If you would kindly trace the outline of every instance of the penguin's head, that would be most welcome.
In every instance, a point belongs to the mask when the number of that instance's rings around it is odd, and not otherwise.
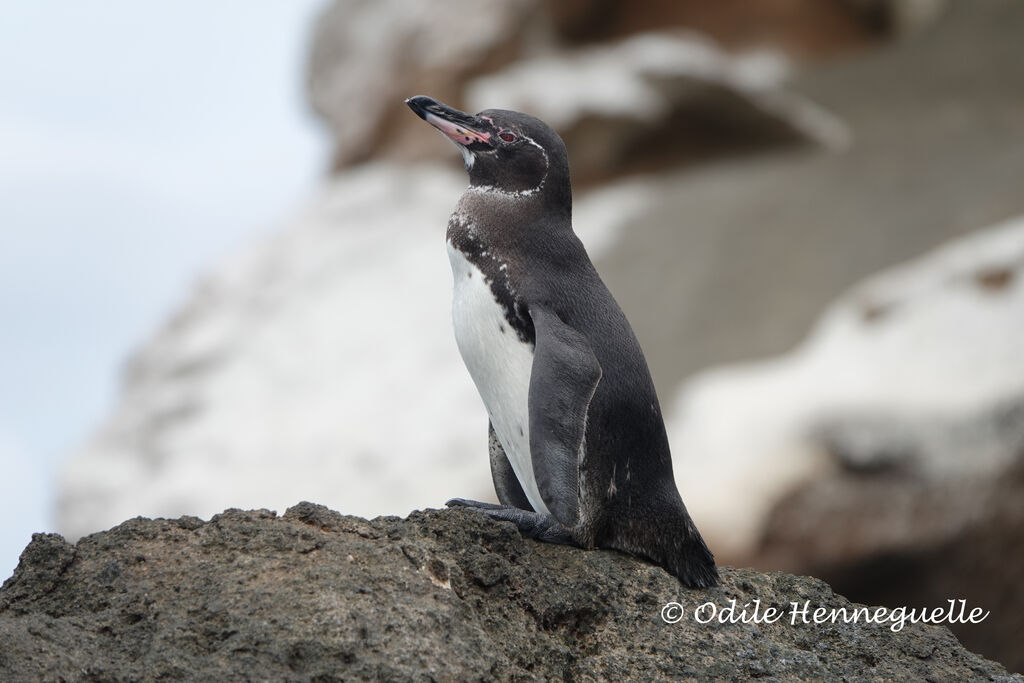
[[[510,194],[524,196],[540,193],[558,201],[571,201],[567,155],[564,144],[558,134],[540,119],[520,112],[494,109],[485,110],[475,115],[465,113],[425,96],[416,96],[406,100],[406,104],[420,117],[435,127],[456,144],[463,155],[471,185]]]

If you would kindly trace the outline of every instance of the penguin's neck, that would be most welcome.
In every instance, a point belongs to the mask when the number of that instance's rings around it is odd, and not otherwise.
[[[571,223],[572,192],[567,172],[546,172],[537,180],[535,185],[510,186],[494,178],[492,174],[476,173],[469,169],[470,183],[463,196],[463,200],[469,195],[479,195],[484,201],[504,210],[533,212],[542,211],[544,216]]]
[[[571,231],[570,209],[565,206],[561,212],[551,209],[545,193],[511,193],[479,186],[470,186],[461,197],[450,219],[448,237],[450,242],[454,236],[457,243],[467,236],[486,245],[495,251],[504,252],[524,248],[540,233]]]
[[[525,226],[543,223],[552,228],[563,227],[571,229],[571,211],[572,207],[571,192],[567,185],[563,187],[558,183],[544,182],[534,188],[523,190],[508,190],[500,187],[472,182],[465,190],[456,207],[456,213],[463,213],[473,217],[477,223],[498,223],[504,232],[519,226]]]

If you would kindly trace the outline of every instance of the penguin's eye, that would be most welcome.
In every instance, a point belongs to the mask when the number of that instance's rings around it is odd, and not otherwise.
[[[508,131],[504,131],[499,133],[499,137],[504,141],[510,143],[515,141],[519,138],[513,133]]]

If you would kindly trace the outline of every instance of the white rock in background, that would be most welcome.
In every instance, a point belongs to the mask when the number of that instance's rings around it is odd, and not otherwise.
[[[405,514],[415,508],[441,506],[450,496],[493,498],[486,448],[486,414],[456,349],[450,323],[451,275],[444,244],[447,218],[466,185],[465,174],[444,168],[381,163],[351,171],[328,185],[286,231],[225,264],[199,288],[178,314],[134,358],[126,374],[121,401],[109,421],[89,445],[69,458],[61,476],[58,526],[71,538],[111,526],[133,516],[208,516],[229,507],[282,509],[306,498],[354,515]],[[575,214],[581,237],[594,255],[613,240],[616,228],[641,208],[644,191],[635,179],[580,199]]]
[[[695,32],[643,33],[613,44],[552,53],[515,62],[501,71],[468,82],[465,93],[469,109],[504,108],[530,112],[562,132],[588,114],[632,120],[651,126],[668,118],[674,110],[689,107],[693,98],[708,97],[701,89],[710,85],[731,93],[732,99],[719,105],[725,110],[745,108],[778,125],[786,125],[806,138],[831,149],[844,149],[850,142],[850,132],[842,121],[799,95],[785,91],[782,86],[791,69],[781,52],[762,51],[732,56],[718,47],[714,41]]]
[[[458,462],[456,457],[471,447],[468,429],[443,429],[439,426],[471,409],[471,385],[461,371],[447,328],[450,277],[443,248],[446,217],[465,183],[458,175],[442,168],[405,170],[387,165],[357,170],[330,184],[289,229],[221,267],[162,332],[133,359],[116,413],[92,444],[69,460],[61,480],[60,529],[74,537],[137,515],[213,514],[226,506],[282,508],[306,497],[355,513],[402,512],[419,505],[444,503],[416,493],[436,490],[445,478],[454,490],[477,491],[487,464]]]
[[[792,353],[778,359],[710,370],[693,378],[680,392],[669,417],[669,432],[676,460],[676,479],[694,518],[720,556],[740,557],[752,550],[770,509],[787,492],[835,461],[824,454],[819,433],[823,425],[852,418],[884,416],[889,424],[911,425],[899,438],[918,441],[906,453],[927,452],[933,459],[911,463],[921,476],[948,476],[957,472],[996,473],[1017,455],[1012,444],[963,449],[938,447],[922,424],[962,423],[976,418],[982,421],[1024,396],[1024,217],[965,237],[856,286],[826,311],[808,339]]]
[[[314,108],[327,121],[334,136],[336,159],[344,165],[364,158],[380,144],[382,136],[396,138],[403,132],[419,128],[413,117],[396,119],[391,114],[401,107],[401,100],[421,93],[445,99],[453,96],[467,73],[474,73],[503,51],[512,54],[523,25],[533,16],[537,0],[434,0],[426,4],[401,0],[351,0],[331,3],[317,21],[309,69],[309,97]]]

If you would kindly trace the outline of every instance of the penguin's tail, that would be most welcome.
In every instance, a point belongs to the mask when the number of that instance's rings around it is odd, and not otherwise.
[[[713,556],[684,507],[682,525],[684,529],[683,533],[666,538],[665,553],[660,563],[683,584],[692,588],[705,588],[718,585],[719,577]]]
[[[719,578],[713,555],[701,536],[673,484],[672,491],[666,491],[663,497],[652,497],[647,499],[661,502],[642,511],[635,508],[626,517],[626,524],[618,528],[611,546],[648,559],[663,567],[683,584],[691,588],[705,588],[718,585]]]

